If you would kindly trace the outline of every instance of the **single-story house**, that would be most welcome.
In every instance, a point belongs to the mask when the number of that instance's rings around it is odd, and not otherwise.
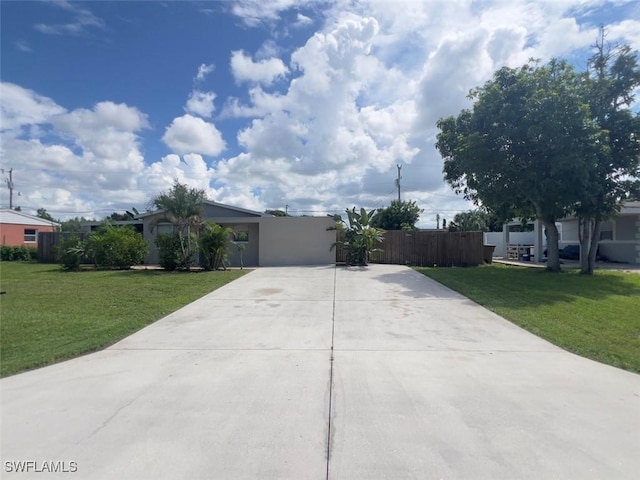
[[[608,261],[634,264],[640,264],[640,201],[624,201],[621,205],[620,211],[613,219],[602,223],[599,244],[599,255]],[[508,224],[505,224],[503,234],[505,250],[517,248],[518,255],[523,251],[529,252],[533,261],[543,260],[546,247],[546,240],[541,222],[535,220],[533,232],[528,232],[526,240],[517,237],[511,232],[510,234]],[[559,249],[569,245],[580,245],[578,219],[574,217],[569,217],[556,222],[559,233]]]
[[[612,220],[603,222],[601,228],[599,246],[599,252],[600,256],[610,261],[634,264],[640,264],[640,201],[624,201],[621,206],[619,213]],[[574,218],[568,218],[560,221],[560,240],[559,244],[560,248],[569,245],[579,244],[579,233],[578,220]]]
[[[46,220],[39,217],[10,209],[0,209],[0,239],[3,245],[16,246],[27,245],[25,246],[37,247],[39,233],[56,231],[60,224],[55,222]]]
[[[322,265],[335,263],[335,249],[331,249],[336,237],[335,231],[328,228],[335,226],[335,221],[330,217],[277,217],[263,213],[207,200],[203,205],[202,217],[204,221],[210,221],[225,227],[229,227],[239,234],[235,243],[245,245],[242,257],[244,266]],[[143,214],[137,217],[143,224],[143,234],[149,245],[150,251],[145,260],[145,264],[159,264],[158,251],[155,240],[158,233],[169,233],[174,228],[169,222],[161,222],[165,212],[157,211]],[[240,251],[232,246],[229,257],[228,266],[240,266]]]

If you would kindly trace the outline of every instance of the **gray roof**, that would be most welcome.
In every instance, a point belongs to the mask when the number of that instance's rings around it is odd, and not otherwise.
[[[207,205],[215,206],[240,213],[248,214],[253,216],[264,217],[272,217],[273,215],[268,214],[261,212],[251,210],[225,204],[220,203],[210,200],[205,200],[203,203]],[[155,215],[161,212],[160,210],[155,210],[157,211],[148,212],[141,214],[136,217],[138,219],[144,218],[150,216]]]

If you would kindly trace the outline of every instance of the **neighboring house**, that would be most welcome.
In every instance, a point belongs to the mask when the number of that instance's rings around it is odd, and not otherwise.
[[[0,239],[2,245],[19,246],[23,245],[37,247],[38,237],[39,233],[46,232],[53,232],[59,227],[58,223],[50,221],[34,216],[10,209],[0,209]]]
[[[621,204],[620,212],[611,220],[602,223],[599,245],[599,253],[603,260],[634,264],[640,264],[640,201],[626,201]],[[547,247],[542,222],[534,221],[534,232],[527,234],[527,238],[516,238],[513,232],[510,234],[505,224],[503,244],[507,246],[517,244],[529,246],[533,261],[539,261],[544,258],[544,251]],[[559,249],[569,245],[580,245],[578,219],[574,217],[569,217],[556,222],[559,233]],[[497,251],[494,255],[499,256]]]
[[[640,264],[640,201],[624,201],[618,215],[611,220],[602,223],[599,246],[599,255],[610,261],[636,264]],[[574,218],[568,218],[560,221],[560,248],[569,245],[575,245],[580,243],[579,236],[578,220]]]
[[[272,215],[206,200],[203,205],[202,220],[216,223],[224,227],[231,227],[236,233],[236,244],[242,243],[245,247],[242,253],[244,266],[322,265],[335,263],[335,251],[330,248],[335,241],[335,231],[327,229],[335,226],[335,221],[330,217],[276,217]],[[164,215],[162,211],[144,213],[137,218],[143,222],[143,234],[149,245],[149,254],[145,260],[145,264],[159,264],[158,251],[155,240],[158,233],[170,233],[174,227],[169,223],[161,221]],[[240,253],[236,247],[232,245],[227,266],[240,266]]]

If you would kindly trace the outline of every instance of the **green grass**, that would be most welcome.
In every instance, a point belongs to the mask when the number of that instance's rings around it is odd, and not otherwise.
[[[104,348],[185,305],[245,274],[247,270],[239,271],[186,273],[143,270],[109,271],[86,270],[79,272],[64,272],[54,265],[13,262],[1,262],[0,267],[0,291],[7,291],[0,298],[0,377],[53,363]]]
[[[472,268],[415,268],[421,273],[455,290],[520,326],[562,348],[588,358],[624,369],[640,373],[640,275],[610,271],[596,271],[593,276],[582,276],[576,270],[556,274],[540,269],[499,265],[486,265]]]

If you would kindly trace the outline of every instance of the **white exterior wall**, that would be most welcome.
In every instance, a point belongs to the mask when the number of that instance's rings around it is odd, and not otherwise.
[[[503,232],[484,232],[484,245],[496,245],[493,256],[496,257],[504,257],[506,253],[504,241],[504,236]],[[534,245],[535,236],[535,232],[509,232],[509,243],[514,244]]]
[[[259,266],[311,265],[320,265],[335,264],[336,250],[331,248],[336,238],[336,230],[326,230],[335,226],[335,221],[329,217],[262,217],[260,223]]]

